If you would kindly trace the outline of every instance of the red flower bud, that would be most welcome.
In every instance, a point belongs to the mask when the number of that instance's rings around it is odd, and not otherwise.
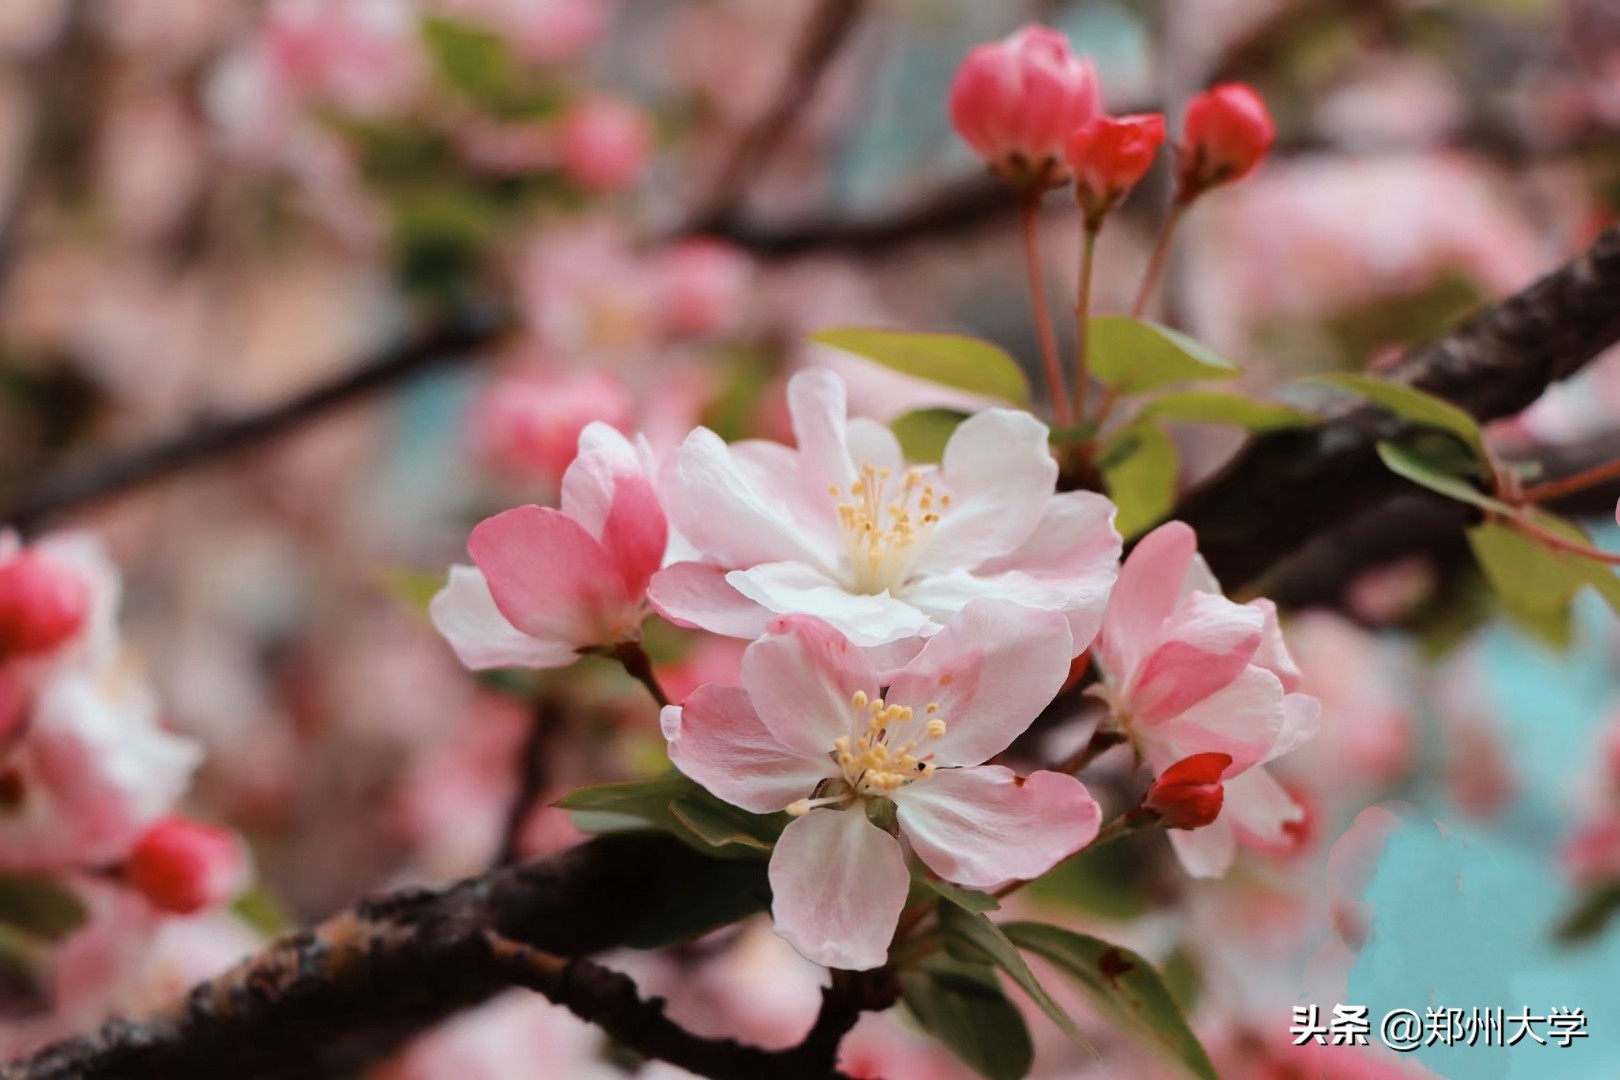
[[[1172,764],[1155,779],[1143,800],[1143,807],[1158,814],[1159,823],[1167,828],[1194,829],[1209,825],[1219,816],[1224,800],[1223,771],[1232,764],[1232,756],[1222,753],[1211,752],[1194,755]]]
[[[1166,128],[1164,118],[1160,113],[1118,117],[1100,117],[1074,131],[1065,143],[1065,157],[1076,184],[1077,197],[1090,225],[1095,225],[1140,181],[1150,167],[1165,138]]]
[[[223,904],[233,896],[246,878],[246,863],[238,839],[232,832],[173,816],[156,823],[146,832],[131,854],[125,868],[126,880],[156,908],[173,914],[188,915]]]
[[[73,569],[35,551],[23,551],[0,567],[0,658],[41,653],[58,647],[77,634],[87,617],[90,601],[89,585]]]
[[[1183,144],[1178,148],[1178,181],[1181,200],[1187,201],[1211,187],[1241,179],[1256,168],[1272,147],[1276,134],[1275,125],[1263,101],[1252,88],[1244,84],[1230,83],[1220,85],[1194,97],[1189,103],[1185,119]]]
[[[950,93],[950,116],[957,133],[985,160],[1016,185],[1041,187],[1060,178],[1063,143],[1070,133],[1100,115],[1100,89],[1091,59],[1075,56],[1062,32],[1031,24],[1000,42],[980,46],[971,51],[957,71]]]

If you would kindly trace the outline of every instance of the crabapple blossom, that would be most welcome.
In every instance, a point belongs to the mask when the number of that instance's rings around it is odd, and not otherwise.
[[[995,597],[1064,614],[1076,654],[1092,642],[1116,574],[1121,541],[1113,527],[1114,507],[1105,497],[1089,492],[1054,493],[1058,469],[1049,452],[1046,426],[1026,412],[988,408],[957,427],[938,467],[907,467],[893,432],[871,420],[846,418],[845,383],[828,371],[796,374],[787,389],[798,449],[758,440],[728,445],[708,429],[694,430],[663,468],[660,484],[673,526],[699,556],[670,566],[655,575],[648,595],[659,612],[677,623],[735,637],[756,638],[775,615],[808,614],[823,618],[860,647],[882,646],[936,633],[974,598]]]
[[[1195,96],[1188,104],[1184,122],[1183,140],[1177,151],[1178,197],[1185,201],[1215,186],[1240,180],[1254,170],[1269,152],[1275,140],[1276,128],[1263,100],[1250,86],[1227,82]]]
[[[1313,737],[1320,713],[1316,699],[1295,691],[1301,677],[1281,637],[1274,605],[1261,599],[1242,606],[1224,598],[1196,550],[1196,536],[1186,524],[1171,521],[1142,539],[1122,568],[1097,642],[1096,655],[1104,681],[1094,691],[1108,703],[1114,720],[1156,774],[1197,753],[1222,753],[1233,759],[1224,771],[1225,800],[1221,816],[1205,829],[1172,832],[1171,840],[1188,871],[1198,876],[1218,876],[1231,863],[1239,836],[1255,844],[1285,844],[1286,826],[1301,819],[1303,811],[1261,766]]]
[[[673,243],[659,254],[660,286],[658,298],[660,313],[668,331],[677,337],[700,337],[718,332],[734,321],[742,308],[749,275],[749,262],[739,251],[721,242],[702,237]]]
[[[71,566],[37,548],[17,552],[8,560],[0,564],[0,660],[46,653],[65,643],[80,632],[89,614],[90,590],[88,582]]]
[[[1068,137],[1064,148],[1065,158],[1075,182],[1077,197],[1090,227],[1094,228],[1140,181],[1151,166],[1165,137],[1165,120],[1160,113],[1117,117],[1100,116],[1076,130]]]
[[[1095,68],[1090,58],[1075,56],[1061,31],[1030,24],[1001,41],[978,46],[969,53],[957,71],[950,92],[950,116],[955,130],[979,156],[1015,185],[1040,188],[1059,178],[1065,138],[1101,113],[1100,91]]]
[[[471,411],[472,436],[481,460],[495,472],[516,479],[539,479],[549,486],[558,482],[577,453],[582,431],[597,420],[623,431],[631,425],[632,404],[622,381],[607,371],[556,372],[527,366],[498,376],[480,395]]]
[[[732,804],[757,813],[786,810],[794,817],[773,850],[769,869],[776,929],[807,958],[831,967],[865,969],[882,965],[908,891],[906,859],[899,839],[870,820],[867,812],[892,802],[898,831],[925,865],[945,879],[974,888],[1038,876],[1096,837],[1101,810],[1077,778],[1045,770],[1021,779],[1005,767],[980,764],[1004,750],[1059,691],[1072,653],[1068,624],[1061,614],[988,598],[969,602],[952,624],[930,639],[903,669],[881,676],[867,654],[828,622],[799,614],[778,620],[744,655],[740,688],[707,684],[661,716],[671,758],[682,772]]]
[[[179,915],[191,915],[225,903],[242,887],[247,875],[244,854],[236,836],[229,831],[178,817],[167,817],[154,824],[138,841],[125,864],[125,879],[158,910]]]
[[[581,651],[637,639],[646,611],[646,583],[662,563],[668,538],[667,523],[638,449],[607,424],[593,423],[581,433],[579,454],[563,476],[560,510],[526,505],[484,520],[471,534],[467,546],[476,566],[452,566],[448,584],[429,605],[433,622],[465,665],[476,670],[507,666],[550,668],[571,665]]]
[[[563,119],[560,142],[563,169],[573,181],[589,191],[600,193],[619,190],[633,184],[645,169],[652,149],[652,130],[645,113],[630,103],[597,97],[577,104]]]

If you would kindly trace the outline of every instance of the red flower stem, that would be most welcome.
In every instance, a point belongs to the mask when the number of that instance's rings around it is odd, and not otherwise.
[[[1187,202],[1179,197],[1172,205],[1162,227],[1131,311],[1132,318],[1141,318],[1158,287],[1166,266],[1173,237],[1182,218]]]
[[[1085,423],[1089,382],[1089,329],[1095,250],[1101,223],[1087,221],[1081,251],[1077,304],[1074,409],[1075,423]]]
[[[1515,518],[1511,521],[1518,529],[1547,546],[1554,549],[1587,558],[1613,566],[1620,566],[1620,554],[1611,553],[1571,539],[1525,518]]]
[[[1031,189],[1020,196],[1020,209],[1026,266],[1036,325],[1054,417],[1059,427],[1071,426],[1067,392],[1064,384],[1053,325],[1050,314],[1039,254],[1038,227],[1040,193],[1038,189]]]
[[[1534,503],[1546,502],[1579,492],[1596,485],[1620,477],[1620,459],[1585,470],[1563,479],[1526,487],[1521,495],[1525,500]]]

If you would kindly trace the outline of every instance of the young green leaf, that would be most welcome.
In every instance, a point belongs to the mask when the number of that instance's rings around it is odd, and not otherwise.
[[[1020,1080],[1030,1071],[1034,1049],[1021,1013],[1003,992],[991,969],[981,964],[967,964],[935,956],[921,968],[903,971],[899,977],[903,1001],[922,1027],[948,1046],[962,1061],[988,1080]]]
[[[1079,1045],[1095,1052],[1073,1021],[1040,984],[1016,948],[999,927],[982,914],[972,913],[952,903],[940,905],[939,918],[947,949],[956,959],[970,963],[989,964],[1001,969],[1046,1013],[1061,1030]]]
[[[899,441],[906,460],[921,464],[939,463],[942,459],[945,446],[956,429],[968,414],[948,408],[930,408],[907,412],[893,420],[890,426]]]
[[[740,850],[725,853],[743,857],[751,853],[756,857],[768,854],[787,823],[787,814],[755,815],[728,804],[707,793],[674,799],[670,808],[674,817],[692,833],[712,847],[719,848],[735,847]]]
[[[1469,530],[1468,539],[1480,566],[1508,612],[1535,620],[1566,609],[1582,588],[1592,586],[1616,612],[1620,612],[1620,579],[1609,565],[1580,555],[1551,548],[1507,523],[1488,522]],[[1581,543],[1590,543],[1584,532],[1572,523],[1547,513],[1536,513],[1534,523]]]
[[[1205,391],[1182,391],[1163,394],[1149,401],[1138,415],[1139,419],[1158,419],[1174,422],[1201,423],[1235,427],[1256,433],[1289,428],[1311,426],[1318,421],[1312,414],[1285,404],[1251,399],[1239,395]]]
[[[2,874],[0,878],[0,926],[7,926],[34,937],[52,941],[61,939],[81,925],[88,916],[84,904],[67,888],[53,879],[42,876]]]
[[[1028,379],[1015,360],[1001,348],[984,341],[960,335],[905,332],[851,327],[830,329],[811,335],[810,340],[858,355],[896,371],[950,387],[1020,405],[1029,402]]]
[[[928,892],[971,913],[976,914],[999,909],[999,901],[989,894],[976,890],[967,889],[944,881],[934,879],[918,871],[913,871],[913,881]]]
[[[1455,435],[1484,456],[1483,437],[1478,423],[1464,411],[1438,397],[1402,384],[1360,375],[1337,373],[1310,377],[1303,381],[1330,385],[1353,393],[1409,422],[1443,430]]]
[[[1587,941],[1599,935],[1620,911],[1620,881],[1592,887],[1581,895],[1574,906],[1559,921],[1553,932],[1555,940],[1566,945]]]
[[[767,853],[787,822],[786,814],[755,815],[723,802],[683,775],[582,788],[571,793],[554,804],[569,811],[578,829],[598,833],[650,828],[668,832],[700,850],[710,850],[724,858],[758,858]]]
[[[1377,445],[1379,456],[1391,471],[1404,478],[1454,500],[1470,504],[1500,514],[1510,514],[1514,511],[1506,504],[1483,493],[1462,478],[1445,470],[1423,456],[1393,443],[1382,442]]]
[[[1137,394],[1172,383],[1231,378],[1241,373],[1236,366],[1192,338],[1155,323],[1114,315],[1093,317],[1088,323],[1091,373],[1123,394]]]
[[[1202,1080],[1219,1080],[1212,1063],[1159,974],[1144,958],[1131,951],[1096,938],[1044,924],[1023,922],[1006,924],[1002,929],[1012,944],[1046,958],[1121,1022],[1136,1029]]]
[[[1151,422],[1137,422],[1119,431],[1104,443],[1099,461],[1112,498],[1118,509],[1115,525],[1122,536],[1129,538],[1143,532],[1167,516],[1174,504],[1179,468],[1179,454],[1175,442],[1167,432]]]

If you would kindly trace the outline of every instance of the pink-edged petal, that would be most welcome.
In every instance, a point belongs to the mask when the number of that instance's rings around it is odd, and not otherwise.
[[[818,554],[807,544],[784,489],[767,487],[756,481],[757,470],[747,464],[713,432],[699,427],[686,438],[664,469],[662,484],[665,508],[674,527],[710,561],[736,568],[785,559],[816,560]]]
[[[877,676],[864,652],[826,622],[806,616],[789,616],[774,623],[770,633],[751,644],[742,656],[741,680],[764,726],[784,745],[803,755],[831,754],[837,737],[848,735],[858,727],[852,698],[858,690],[875,699],[879,691]]]
[[[1266,848],[1288,848],[1292,842],[1284,827],[1304,820],[1305,812],[1274,777],[1264,767],[1257,767],[1224,782],[1226,791],[1222,818],[1229,821],[1240,838],[1247,842]]]
[[[580,451],[563,477],[561,511],[581,524],[602,546],[616,566],[630,596],[641,596],[649,580],[662,564],[668,543],[668,526],[654,486],[644,471],[639,453],[620,432],[604,423],[596,422],[587,427],[580,437]]]
[[[726,581],[727,569],[698,562],[680,562],[665,568],[653,576],[648,589],[648,600],[659,614],[677,625],[702,629],[724,636],[751,639],[759,637],[777,616],[740,593]]]
[[[1262,638],[1263,613],[1218,596],[1200,592],[1185,597],[1161,627],[1161,643],[1144,658],[1123,692],[1134,715],[1144,723],[1178,715],[1235,679],[1249,664]]]
[[[841,584],[817,568],[803,563],[767,563],[728,574],[727,581],[741,594],[777,614],[809,614],[828,621],[861,646],[878,646],[934,630],[932,622],[922,611],[888,593],[866,594],[847,592]]]
[[[1317,698],[1301,693],[1287,693],[1283,700],[1283,723],[1272,746],[1261,762],[1270,761],[1292,752],[1316,737],[1320,729],[1321,715],[1321,705]]]
[[[1077,656],[1091,644],[1101,623],[1113,577],[1111,571],[1086,578],[1067,580],[1040,579],[1017,570],[991,575],[954,571],[946,574],[936,574],[909,584],[902,592],[904,599],[936,622],[947,625],[968,602],[982,598],[1004,599],[1029,607],[1061,612],[1068,622],[1073,653]]]
[[[966,419],[954,432],[943,453],[940,476],[953,499],[922,548],[918,566],[932,569],[971,568],[1015,550],[1034,533],[1054,492],[1058,468],[1051,455],[1046,426],[1026,412],[991,408]]]
[[[977,575],[1017,575],[1011,582],[1028,582],[1048,592],[1048,600],[1037,605],[1063,611],[1068,618],[1076,655],[1090,646],[1099,632],[1112,588],[1118,578],[1123,544],[1113,524],[1117,509],[1109,499],[1092,492],[1067,492],[1052,497],[1037,531],[1013,553],[978,568]],[[1033,588],[1026,586],[1005,594],[1008,598],[1031,604]]]
[[[772,912],[777,932],[809,960],[833,968],[862,971],[883,965],[910,887],[903,849],[893,837],[869,822],[859,805],[842,811],[824,809],[811,812],[789,824],[775,846],[767,872],[773,895]]]
[[[893,679],[886,699],[892,704],[912,706],[917,724],[936,718],[946,722],[946,734],[923,742],[938,766],[978,765],[1006,748],[1049,704],[1068,676],[1072,654],[1068,623],[1062,614],[999,600],[981,599],[969,603],[947,627],[928,640],[916,658]]]
[[[456,565],[451,567],[448,584],[433,597],[429,606],[429,615],[434,626],[447,641],[462,664],[472,670],[518,667],[543,669],[567,666],[579,658],[574,646],[565,642],[542,640],[525,634],[515,628],[498,609],[481,572],[474,567]]]
[[[758,814],[779,811],[798,799],[809,797],[818,783],[839,771],[824,753],[811,757],[788,750],[764,727],[743,689],[707,683],[689,695],[682,705],[663,708],[660,722],[671,759],[681,772],[725,801]]]
[[[1157,771],[1176,761],[1201,753],[1214,752],[1229,754],[1234,760],[1225,775],[1235,776],[1263,760],[1276,742],[1285,722],[1284,697],[1279,679],[1266,670],[1252,666],[1244,669],[1235,680],[1180,714],[1151,724],[1136,720],[1134,728],[1146,745],[1149,761]]]
[[[476,526],[468,540],[468,550],[483,573],[497,607],[518,630],[533,637],[564,642],[580,647],[609,643],[633,627],[633,603],[611,558],[580,524],[556,510],[527,505],[495,515]]]
[[[1098,644],[1098,656],[1112,680],[1127,681],[1148,651],[1160,641],[1160,628],[1176,606],[1188,568],[1196,553],[1196,534],[1184,523],[1171,521],[1153,530],[1138,543],[1122,566],[1111,595]]]
[[[1222,877],[1234,861],[1236,850],[1236,835],[1223,807],[1223,815],[1210,825],[1194,830],[1167,830],[1172,847],[1188,874],[1196,878],[1209,879]],[[1227,781],[1227,798],[1229,806],[1231,781]]]
[[[986,888],[1013,880],[1037,877],[1093,840],[1100,829],[1101,809],[1082,783],[1072,776],[1048,771],[1037,771],[1024,780],[999,765],[942,770],[895,793],[900,826],[920,858],[944,879],[969,887]]]
[[[847,440],[847,396],[844,381],[832,372],[824,369],[808,369],[795,374],[789,382],[787,396],[799,457],[801,480],[805,490],[826,496],[829,487],[846,489],[855,479],[857,466],[852,462]]]
[[[1283,636],[1275,603],[1268,599],[1260,598],[1249,602],[1249,606],[1261,611],[1264,619],[1261,642],[1252,662],[1271,671],[1282,681],[1285,691],[1292,693],[1298,689],[1302,681],[1302,674],[1290,652]]]

